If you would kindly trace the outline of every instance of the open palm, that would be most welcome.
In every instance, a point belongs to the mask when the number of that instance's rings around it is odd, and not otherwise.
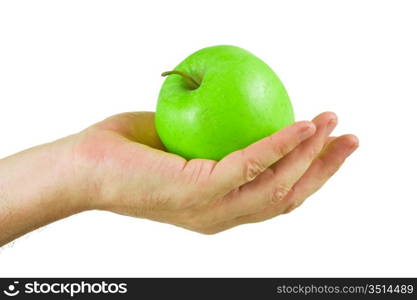
[[[337,124],[335,113],[328,112],[320,114],[311,122],[304,121],[295,123],[280,131],[245,148],[230,154],[218,162],[204,159],[187,160],[179,156],[166,152],[158,136],[154,126],[154,114],[150,112],[134,112],[116,115],[92,126],[80,133],[74,152],[78,172],[83,172],[91,206],[98,209],[108,210],[118,213],[169,223],[202,233],[210,234],[219,232],[240,224],[262,221],[290,211],[297,207],[308,197],[316,191],[335,173],[345,160],[358,146],[358,139],[351,134],[338,137],[328,137]]]

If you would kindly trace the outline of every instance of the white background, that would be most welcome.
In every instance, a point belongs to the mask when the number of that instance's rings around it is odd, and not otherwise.
[[[101,212],[92,211],[68,218],[31,233],[0,249],[0,276],[417,276],[416,212],[417,208],[416,186],[417,10],[416,1],[178,1],[0,1],[0,157],[76,132],[110,115],[125,111],[154,110],[162,79],[159,73],[170,69],[191,53],[203,47],[219,44],[232,44],[246,48],[267,62],[278,74],[288,89],[298,119],[309,119],[320,112],[332,109],[339,115],[340,124],[335,134],[354,133],[360,137],[360,148],[326,186],[293,213],[259,224],[245,225],[214,236],[205,236],[168,225]]]

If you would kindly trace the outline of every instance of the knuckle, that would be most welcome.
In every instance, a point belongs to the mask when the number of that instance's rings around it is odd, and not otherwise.
[[[275,205],[281,202],[289,192],[290,190],[290,188],[284,185],[280,184],[280,185],[275,186],[273,190],[272,191],[270,198],[270,204]]]
[[[265,170],[265,166],[263,164],[262,165],[258,159],[250,158],[248,158],[245,164],[244,170],[243,174],[245,181],[250,181],[254,180],[257,176]]]

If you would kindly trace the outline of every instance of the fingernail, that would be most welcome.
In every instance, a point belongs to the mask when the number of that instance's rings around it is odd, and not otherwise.
[[[309,137],[314,133],[315,129],[315,125],[312,123],[307,123],[305,127],[299,132],[299,138],[301,141],[304,140]]]
[[[335,128],[337,124],[337,118],[332,118],[332,119],[328,121],[326,129],[327,131],[328,136]]]

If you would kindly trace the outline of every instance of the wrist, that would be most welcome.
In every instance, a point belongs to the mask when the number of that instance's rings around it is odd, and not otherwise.
[[[65,150],[64,156],[67,157],[61,168],[67,171],[68,175],[66,181],[68,185],[67,189],[74,200],[74,207],[81,211],[101,209],[108,200],[104,199],[103,194],[107,194],[103,190],[103,173],[101,169],[104,165],[102,160],[104,155],[100,154],[98,145],[101,141],[101,136],[97,134],[95,127],[90,127],[74,135],[68,137],[67,139],[56,141],[62,143]]]
[[[56,165],[55,176],[60,177],[56,185],[58,192],[65,196],[65,200],[68,206],[69,213],[76,213],[93,209],[95,209],[95,198],[91,189],[93,178],[90,167],[87,161],[80,159],[80,158],[77,152],[77,148],[80,133],[57,140],[52,143],[50,151],[53,165]]]

